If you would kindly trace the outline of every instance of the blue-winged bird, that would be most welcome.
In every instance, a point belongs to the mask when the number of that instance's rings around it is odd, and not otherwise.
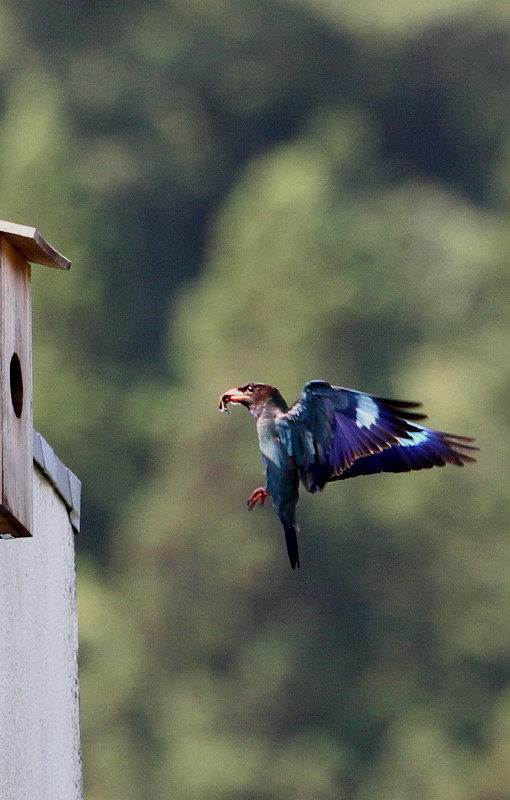
[[[473,439],[428,429],[416,422],[427,417],[415,411],[420,403],[388,399],[332,385],[324,381],[314,380],[306,384],[298,400],[289,408],[278,389],[265,383],[252,382],[225,392],[220,399],[219,410],[228,412],[228,403],[242,404],[255,416],[260,449],[266,476],[266,486],[255,489],[247,501],[250,510],[269,496],[283,526],[291,566],[300,568],[295,512],[299,494],[299,481],[309,493],[321,492],[328,482],[383,472],[403,472],[453,464],[459,466],[475,461],[471,453],[478,449],[472,445]]]

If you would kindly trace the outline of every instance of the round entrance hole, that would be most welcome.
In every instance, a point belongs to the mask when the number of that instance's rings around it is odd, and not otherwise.
[[[17,418],[20,418],[23,410],[23,383],[21,365],[20,360],[16,352],[14,353],[10,362],[10,384],[11,398],[14,411]]]

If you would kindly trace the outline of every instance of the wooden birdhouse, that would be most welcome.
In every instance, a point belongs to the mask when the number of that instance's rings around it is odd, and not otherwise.
[[[32,536],[33,503],[32,490],[33,462],[32,425],[32,354],[31,281],[31,263],[67,270],[72,264],[48,244],[35,228],[0,220],[0,458],[0,535],[10,534],[15,537]]]

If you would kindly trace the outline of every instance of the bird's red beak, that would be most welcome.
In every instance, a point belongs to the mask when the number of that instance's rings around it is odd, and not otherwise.
[[[220,411],[224,412],[229,413],[228,407],[228,403],[240,403],[249,400],[248,396],[237,388],[233,388],[226,391],[221,397],[219,403],[219,407]]]

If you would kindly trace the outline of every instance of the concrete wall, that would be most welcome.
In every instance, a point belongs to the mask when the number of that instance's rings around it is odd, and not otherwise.
[[[38,468],[34,466],[34,537],[0,541],[0,800],[82,800],[80,753],[75,580],[74,536],[66,506],[49,481]]]

